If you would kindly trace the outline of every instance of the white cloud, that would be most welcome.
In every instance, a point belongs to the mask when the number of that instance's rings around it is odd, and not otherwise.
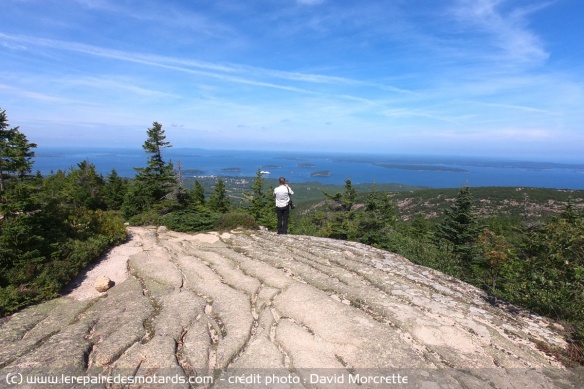
[[[526,7],[505,8],[509,4],[509,0],[458,0],[456,7],[452,9],[455,18],[463,25],[470,26],[472,32],[481,32],[492,36],[492,44],[504,53],[507,58],[514,61],[531,63],[545,61],[549,56],[539,36],[528,28],[527,16],[546,7],[549,3],[533,5]]]
[[[58,96],[32,91],[7,85],[0,84],[0,92],[5,92],[10,95],[14,99],[15,97],[50,103],[55,104],[70,104],[77,103],[77,101],[73,99],[65,98]]]

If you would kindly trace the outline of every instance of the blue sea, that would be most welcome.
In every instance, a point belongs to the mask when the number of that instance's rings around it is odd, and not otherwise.
[[[368,183],[391,183],[438,188],[455,188],[467,185],[472,187],[489,186],[533,187],[567,189],[584,189],[584,164],[576,164],[462,157],[366,155],[335,153],[256,151],[241,151],[169,148],[162,151],[165,161],[172,161],[176,168],[179,163],[184,177],[211,176],[253,177],[259,168],[267,177],[276,178],[283,176],[291,183],[318,182],[329,184],[343,184],[349,177],[353,184]],[[66,171],[85,160],[95,165],[98,172],[107,176],[114,168],[120,176],[132,177],[136,174],[134,168],[146,166],[148,156],[143,149],[86,149],[40,148],[35,150],[36,156],[33,171],[47,175],[60,169]]]

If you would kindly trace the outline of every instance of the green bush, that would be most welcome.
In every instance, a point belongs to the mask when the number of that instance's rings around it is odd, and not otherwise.
[[[0,286],[0,317],[32,304],[58,296],[60,291],[82,270],[108,250],[113,245],[123,242],[126,237],[125,227],[121,218],[117,215],[106,212],[78,209],[66,219],[69,223],[69,237],[59,242],[52,242],[41,256],[41,250],[23,252],[13,244],[11,249],[7,247],[0,251],[1,257],[5,259],[4,264],[4,269]],[[20,235],[9,235],[6,228],[3,231],[3,238]],[[8,227],[15,223],[9,224],[6,221],[2,227]]]
[[[25,286],[21,286],[17,287],[9,284],[7,287],[0,287],[0,317],[16,311],[29,305],[42,301],[36,290],[31,287]]]
[[[160,215],[156,211],[150,210],[151,211],[146,211],[130,217],[128,221],[130,225],[139,226],[153,225],[157,225],[164,224]]]
[[[216,230],[222,231],[226,231],[231,230],[236,228],[253,229],[258,230],[259,226],[255,219],[250,215],[246,213],[238,212],[233,212],[224,214],[216,221],[214,226]]]
[[[196,211],[179,211],[168,214],[161,218],[161,223],[172,230],[180,232],[201,232],[213,230],[216,222],[219,216],[205,209],[200,209]]]

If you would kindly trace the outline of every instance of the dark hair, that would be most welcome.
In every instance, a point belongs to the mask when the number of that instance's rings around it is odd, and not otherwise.
[[[279,183],[280,185],[284,185],[286,181],[284,177],[280,177],[279,179]]]

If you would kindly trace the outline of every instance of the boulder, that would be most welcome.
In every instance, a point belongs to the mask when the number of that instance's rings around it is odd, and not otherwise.
[[[102,275],[97,277],[94,285],[96,290],[99,292],[105,292],[109,289],[114,285],[113,281],[108,278],[108,277]]]

